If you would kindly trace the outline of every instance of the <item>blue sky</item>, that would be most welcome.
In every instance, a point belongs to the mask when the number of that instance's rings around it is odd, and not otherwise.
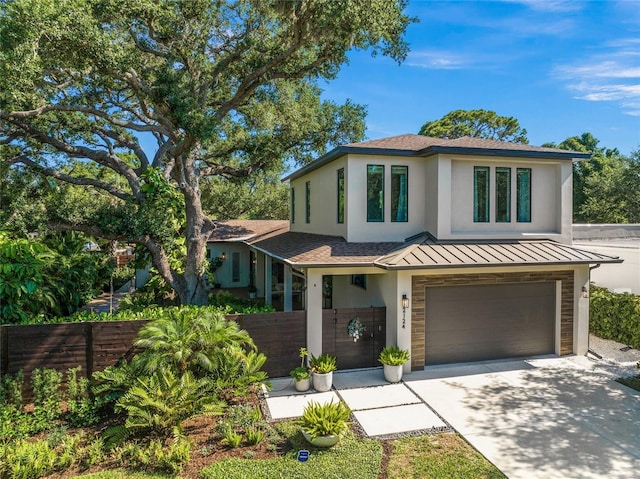
[[[342,102],[349,98],[368,107],[366,136],[371,139],[406,133],[416,133],[426,121],[435,120],[455,109],[485,109],[516,118],[527,131],[530,144],[538,145],[551,141],[558,143],[568,137],[590,132],[600,141],[599,146],[616,147],[624,154],[640,148],[640,0],[576,2],[558,1],[515,0],[492,2],[411,0],[406,13],[419,19],[419,23],[410,25],[405,36],[412,50],[401,66],[386,57],[372,57],[369,52],[351,52],[349,65],[343,67],[337,79],[321,84],[324,98]]]

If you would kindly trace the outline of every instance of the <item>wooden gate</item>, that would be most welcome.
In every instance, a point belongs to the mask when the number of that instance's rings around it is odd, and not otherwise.
[[[370,307],[364,308],[329,309],[323,311],[323,321],[322,325],[323,337],[323,342],[322,346],[323,352],[337,357],[337,366],[339,370],[373,367],[379,366],[378,355],[385,345],[386,337],[386,307]],[[349,323],[356,317],[365,328],[362,337],[355,342],[348,332]]]

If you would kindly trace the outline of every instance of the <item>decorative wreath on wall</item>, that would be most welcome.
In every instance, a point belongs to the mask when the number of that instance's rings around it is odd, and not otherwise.
[[[361,322],[356,315],[348,324],[348,333],[350,337],[352,337],[354,342],[356,342],[362,337],[364,332],[366,328]]]

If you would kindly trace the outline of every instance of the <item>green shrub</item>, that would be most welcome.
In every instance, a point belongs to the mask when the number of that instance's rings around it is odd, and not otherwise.
[[[0,406],[5,405],[12,405],[19,409],[21,409],[23,405],[23,397],[22,392],[24,381],[24,376],[21,369],[12,376],[8,374],[0,376]]]
[[[4,458],[0,462],[0,477],[12,479],[37,479],[54,471],[57,464],[57,454],[55,450],[48,445],[46,441],[29,442],[22,440],[17,442],[0,445],[0,457]]]
[[[304,409],[302,417],[298,420],[298,424],[304,430],[314,439],[319,436],[334,435],[340,435],[344,433],[350,424],[349,418],[351,413],[350,409],[346,405],[341,402],[334,403],[333,400],[331,402],[322,404],[312,400]]]
[[[224,429],[222,436],[221,443],[227,445],[232,448],[238,447],[242,442],[242,435],[234,430],[231,426],[227,425]]]
[[[256,445],[260,443],[265,439],[266,435],[265,431],[263,429],[253,426],[249,426],[251,427],[246,428],[245,433],[247,440],[248,445]]]
[[[590,331],[601,338],[614,340],[633,347],[640,350],[640,296],[626,293],[622,294],[614,293],[604,288],[598,287],[592,284],[590,290]]]
[[[156,439],[151,441],[147,444],[134,442],[118,448],[115,452],[115,456],[122,466],[130,468],[152,471],[167,472],[171,474],[178,474],[189,461],[192,445],[190,441],[184,437],[176,437],[169,446],[164,445],[162,441]]]
[[[311,369],[314,373],[322,374],[326,374],[336,370],[336,358],[331,356],[327,354],[321,354],[318,356],[311,355],[310,361],[310,365]]]
[[[66,418],[71,425],[79,427],[88,426],[97,423],[100,417],[98,413],[98,404],[89,396],[89,382],[87,378],[79,377],[78,374],[81,370],[80,366],[74,368],[70,368],[67,372],[67,386],[65,398],[68,410]]]

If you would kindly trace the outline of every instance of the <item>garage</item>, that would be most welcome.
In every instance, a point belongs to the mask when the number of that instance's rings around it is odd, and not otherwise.
[[[436,364],[509,358],[554,353],[555,349],[556,282],[539,282],[535,283],[523,283],[425,287],[425,364]]]

